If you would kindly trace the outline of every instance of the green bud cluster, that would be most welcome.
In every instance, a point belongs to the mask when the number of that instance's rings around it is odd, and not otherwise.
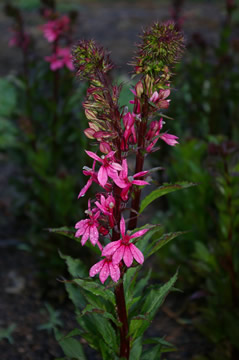
[[[77,72],[77,76],[78,76],[82,79],[90,80],[95,79],[97,72],[106,73],[113,68],[113,64],[110,59],[109,54],[101,47],[97,45],[94,40],[84,41],[79,41],[77,45],[73,48],[72,52],[73,62]]]
[[[138,50],[132,64],[134,68],[136,74],[140,74],[149,75],[155,78],[160,76],[165,73],[165,69],[169,70],[171,66],[177,62],[180,58],[184,49],[184,38],[182,32],[178,31],[174,23],[172,22],[165,23],[156,23],[151,27],[147,30],[146,29],[141,37],[142,41],[138,46]]]

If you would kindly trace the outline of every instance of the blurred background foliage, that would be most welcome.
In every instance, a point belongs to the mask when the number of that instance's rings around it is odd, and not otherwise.
[[[184,291],[191,303],[198,308],[194,325],[214,343],[213,350],[205,359],[238,359],[239,313],[239,156],[239,15],[238,2],[231,0],[221,0],[220,5],[221,15],[216,27],[212,30],[214,37],[206,31],[194,31],[193,26],[190,32],[186,34],[187,48],[182,62],[176,66],[170,108],[166,114],[175,119],[167,121],[169,132],[180,136],[180,145],[167,151],[166,146],[162,146],[160,153],[156,153],[151,165],[164,167],[157,181],[173,182],[187,180],[199,185],[184,191],[170,194],[152,209],[155,223],[161,223],[167,231],[190,230],[164,249],[154,261],[161,270],[153,273],[155,279],[166,280],[172,275],[180,263],[179,286]],[[57,103],[54,97],[54,74],[39,53],[32,48],[29,57],[27,78],[21,67],[0,79],[0,149],[2,167],[8,161],[13,166],[11,181],[15,190],[11,208],[22,238],[22,248],[30,250],[41,259],[42,268],[58,273],[61,262],[57,253],[57,247],[64,253],[73,253],[82,257],[89,254],[84,251],[74,248],[72,244],[43,230],[47,228],[73,224],[82,217],[86,199],[76,202],[77,194],[85,182],[80,171],[87,161],[84,152],[88,145],[82,133],[87,124],[81,106],[87,86],[76,82],[71,72],[66,69],[60,69],[59,91]],[[173,19],[183,31],[190,16],[188,1],[175,0],[166,2],[150,1],[167,11],[165,17]],[[115,69],[115,81],[125,84],[120,99],[122,106],[131,99],[130,89],[133,83],[124,69]],[[22,13],[39,12],[40,7],[47,6],[48,1],[23,0],[10,2]],[[62,13],[74,10],[84,10],[85,1],[57,1],[57,10]],[[131,0],[128,4],[128,8],[137,6],[137,1]],[[207,1],[195,1],[190,2],[209,5]],[[118,1],[118,8],[127,1]],[[92,6],[97,6],[97,1],[92,0]],[[52,114],[58,114],[56,123]],[[212,6],[220,2],[211,0]],[[86,26],[82,32],[86,36]]]

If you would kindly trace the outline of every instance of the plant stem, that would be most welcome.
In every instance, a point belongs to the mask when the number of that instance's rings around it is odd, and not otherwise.
[[[120,357],[126,358],[127,360],[129,359],[130,349],[130,345],[128,333],[129,328],[128,325],[128,319],[126,307],[124,290],[123,281],[121,281],[115,288],[115,294],[117,311],[119,320],[122,324],[123,325],[119,328],[120,332]]]

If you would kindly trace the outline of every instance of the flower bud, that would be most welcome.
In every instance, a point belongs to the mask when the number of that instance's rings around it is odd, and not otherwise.
[[[140,81],[135,85],[135,89],[137,97],[140,98],[143,93],[144,89],[143,86],[142,81]]]

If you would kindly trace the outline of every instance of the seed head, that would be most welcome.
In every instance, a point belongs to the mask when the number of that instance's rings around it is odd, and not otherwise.
[[[79,41],[77,45],[75,45],[72,51],[73,62],[75,67],[77,71],[77,75],[82,79],[91,80],[97,77],[96,74],[99,72],[106,73],[113,68],[113,64],[110,59],[109,53],[105,52],[103,48],[97,45],[94,40],[87,41],[83,40]]]
[[[174,23],[173,22],[161,23],[156,22],[151,28],[144,31],[143,35],[141,36],[142,42],[138,46],[138,50],[135,58],[132,64],[135,68],[135,73],[138,74],[142,73],[151,76],[156,77],[178,61],[180,58],[184,49],[184,40],[182,32],[178,31]]]

